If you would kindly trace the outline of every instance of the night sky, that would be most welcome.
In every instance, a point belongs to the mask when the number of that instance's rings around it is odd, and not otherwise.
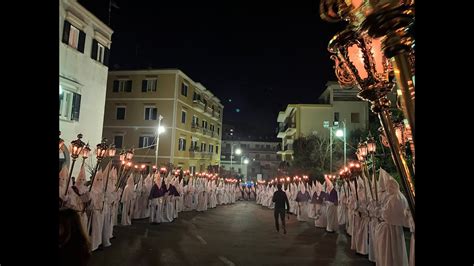
[[[114,0],[120,9],[112,9],[111,26],[113,30],[110,64],[110,69],[165,68],[179,68],[194,80],[200,82],[220,99],[224,106],[224,123],[233,124],[244,133],[275,137],[276,119],[279,111],[283,110],[290,103],[315,103],[317,98],[324,89],[327,81],[336,80],[333,69],[333,64],[326,49],[328,41],[334,34],[343,29],[344,25],[325,22],[320,19],[318,10],[319,0],[311,1],[285,1],[281,3],[274,1],[222,1],[214,3],[210,1],[136,1]],[[108,0],[84,0],[79,2],[104,22],[108,22]]]

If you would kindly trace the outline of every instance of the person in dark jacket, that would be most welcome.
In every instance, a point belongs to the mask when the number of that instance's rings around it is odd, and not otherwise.
[[[272,200],[275,204],[274,211],[275,224],[277,232],[279,232],[279,227],[278,216],[280,216],[282,223],[284,234],[286,234],[285,217],[285,204],[286,206],[286,211],[289,212],[290,208],[289,202],[286,194],[282,189],[282,185],[278,183],[277,188],[278,190],[274,192]]]

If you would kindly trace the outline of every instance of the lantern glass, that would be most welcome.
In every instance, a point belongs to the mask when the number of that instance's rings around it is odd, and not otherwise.
[[[375,66],[376,76],[385,80],[388,78],[387,73],[387,71],[385,71],[385,64],[386,60],[383,53],[382,47],[382,43],[381,38],[376,38],[378,39],[370,39],[371,41],[371,51],[373,58]]]
[[[109,158],[110,157],[114,157],[116,152],[116,150],[114,146],[111,146],[108,151]]]
[[[363,0],[346,0],[346,2],[345,0],[346,4],[352,4],[353,8],[357,8],[361,6],[363,2]]]
[[[367,151],[370,153],[375,153],[376,149],[376,144],[373,138],[369,138],[367,141]]]
[[[132,150],[128,151],[126,153],[126,159],[128,160],[132,160],[133,156],[134,155]]]
[[[368,152],[368,146],[364,143],[362,143],[360,147],[360,155],[364,157],[367,156]]]
[[[368,77],[368,73],[365,67],[363,56],[363,53],[361,49],[357,44],[353,44],[348,48],[348,52],[349,60],[356,69],[357,69],[359,78],[361,79],[365,79]]]
[[[91,149],[90,150],[89,145],[87,145],[83,148],[82,152],[82,156],[85,160],[86,159],[89,157]]]
[[[400,145],[403,145],[404,144],[403,129],[404,131],[403,124],[399,123],[399,124],[395,126],[395,133],[397,138]]]

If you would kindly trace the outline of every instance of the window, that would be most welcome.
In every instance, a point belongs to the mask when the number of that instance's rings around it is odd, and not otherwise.
[[[220,128],[218,126],[217,131],[217,135],[221,134],[220,133]]]
[[[181,94],[186,97],[187,97],[188,87],[188,85],[183,82],[182,85],[181,90]]]
[[[196,151],[198,148],[197,140],[192,140],[191,143],[190,151]]]
[[[114,142],[115,148],[122,148],[123,146],[123,136],[121,135],[116,135],[118,136],[114,136]]]
[[[204,109],[206,112],[207,104],[207,100],[205,99],[203,99],[203,102],[205,106],[204,105]]]
[[[205,152],[206,150],[206,144],[205,143],[201,143],[201,152]]]
[[[334,115],[334,122],[339,122],[339,112],[335,112]]]
[[[180,151],[185,151],[186,147],[186,139],[184,137],[180,137],[179,139],[179,143],[177,144],[179,144],[178,149]]]
[[[268,153],[266,156],[266,160],[270,160],[271,158],[271,157]]]
[[[207,128],[208,124],[207,121],[203,120],[202,123],[202,128],[208,129]]]
[[[270,145],[268,144],[264,147],[268,150],[270,149]]]
[[[260,154],[256,154],[255,157],[257,159],[261,158],[260,157]]]
[[[190,168],[189,172],[190,171],[191,176],[192,175],[194,175],[196,170],[196,166],[190,166],[189,170]]]
[[[114,80],[113,87],[113,92],[131,92],[132,90],[132,80]]]
[[[82,53],[84,52],[85,37],[85,33],[74,26],[69,22],[65,20],[64,23],[62,42],[77,50]]]
[[[194,128],[198,126],[199,124],[199,120],[197,116],[193,115],[192,122],[192,127]]]
[[[91,58],[105,65],[106,66],[108,66],[109,54],[109,49],[105,46],[98,42],[97,40],[93,39],[92,41],[92,45]]]
[[[81,100],[81,95],[76,93],[71,92],[67,90],[62,90],[59,97],[59,117],[63,119],[70,120],[79,121],[80,108]]]
[[[157,83],[157,79],[145,79],[147,80],[142,80],[142,92],[156,92]]]
[[[151,136],[140,136],[139,139],[139,148],[143,148],[147,147],[151,149],[154,149],[155,141],[155,137]]]
[[[351,123],[360,123],[360,114],[358,113],[351,113]]]
[[[216,149],[215,150],[217,155],[219,152],[219,146],[216,145]]]
[[[214,125],[212,124],[210,124],[210,129],[213,133],[214,131]]]
[[[186,123],[186,112],[182,110],[181,122],[184,123]]]
[[[157,108],[155,107],[145,107],[145,120],[157,120]]]
[[[116,120],[123,120],[125,119],[126,107],[116,107]]]
[[[209,151],[208,149],[209,153],[211,153],[213,152],[213,145],[211,144],[209,144]]]

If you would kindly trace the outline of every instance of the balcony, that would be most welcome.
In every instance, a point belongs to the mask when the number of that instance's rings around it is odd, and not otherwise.
[[[196,123],[192,123],[191,126],[191,131],[197,133],[200,131],[200,126]]]
[[[278,129],[278,133],[277,138],[283,138],[287,135],[291,135],[295,133],[296,131],[296,123],[281,123]]]
[[[199,111],[203,111],[205,112],[206,107],[204,103],[202,101],[194,99],[193,102],[192,106],[196,109],[195,110]]]

